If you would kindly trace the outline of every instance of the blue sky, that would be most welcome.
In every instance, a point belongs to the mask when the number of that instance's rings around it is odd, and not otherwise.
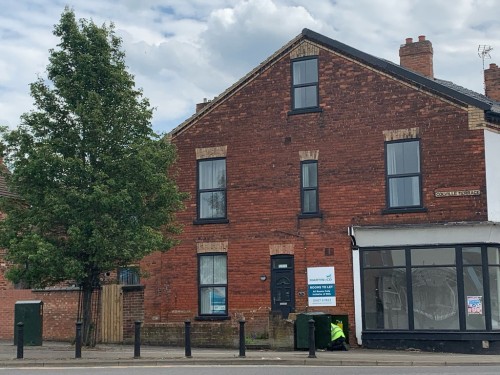
[[[55,47],[58,41],[52,34],[53,26],[57,23],[66,4],[72,7],[78,18],[91,18],[98,24],[114,22],[118,36],[122,36],[128,70],[135,75],[136,85],[143,88],[145,95],[156,109],[153,120],[153,128],[158,132],[167,132],[193,114],[196,103],[218,95],[306,27],[368,53],[399,63],[398,49],[408,36],[416,40],[422,34],[434,44],[434,73],[437,78],[446,79],[478,92],[483,93],[482,61],[478,56],[478,45],[490,45],[493,49],[484,64],[500,63],[500,21],[498,17],[500,0],[228,0],[22,0],[14,1],[2,0],[0,16],[0,124],[13,128],[19,124],[21,114],[33,108],[28,85],[45,74],[49,49]]]

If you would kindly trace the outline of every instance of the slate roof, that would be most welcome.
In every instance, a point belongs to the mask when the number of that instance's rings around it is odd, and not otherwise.
[[[13,193],[10,192],[7,186],[7,185],[4,173],[8,173],[8,171],[6,167],[3,163],[3,161],[0,157],[0,197],[16,197],[17,195]]]
[[[500,102],[495,101],[483,95],[450,82],[434,78],[430,78],[413,71],[387,60],[379,58],[359,50],[306,28],[304,28],[300,34],[285,45],[279,50],[237,82],[226,90],[203,108],[170,132],[169,136],[174,136],[183,130],[191,124],[198,118],[236,91],[243,85],[264,70],[269,64],[278,59],[297,45],[303,40],[307,40],[322,45],[327,48],[365,64],[410,83],[415,86],[432,92],[447,99],[458,103],[471,105],[485,111],[487,119],[496,123],[500,123]]]

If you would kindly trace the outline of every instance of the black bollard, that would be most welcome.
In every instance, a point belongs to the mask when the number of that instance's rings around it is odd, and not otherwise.
[[[245,352],[246,348],[245,341],[245,329],[244,324],[245,326],[245,320],[240,320],[239,323],[240,328],[239,333],[239,357],[245,357]]]
[[[135,326],[134,345],[134,358],[140,358],[141,335],[141,321],[135,321]]]
[[[316,351],[315,344],[315,323],[313,319],[308,320],[309,326],[309,354],[308,358],[316,358],[315,351]]]
[[[185,323],[185,357],[190,358],[192,357],[191,352],[191,322],[188,320],[186,320]]]
[[[81,358],[82,338],[82,323],[81,321],[77,321],[76,324],[76,328],[75,347],[75,358]]]
[[[18,324],[17,322],[17,359],[23,359],[24,355],[24,324],[23,322],[19,322]]]

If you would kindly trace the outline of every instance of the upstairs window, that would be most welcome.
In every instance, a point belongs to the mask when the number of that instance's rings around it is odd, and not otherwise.
[[[199,311],[200,315],[227,315],[227,254],[204,254],[199,256]]]
[[[198,208],[198,219],[203,220],[226,219],[226,158],[219,158],[217,159],[207,159],[198,161],[198,190],[197,194]]]
[[[389,209],[410,208],[417,208],[422,207],[421,188],[420,151],[420,144],[419,140],[412,139],[402,141],[386,142],[386,171],[387,205]]]
[[[301,162],[301,214],[315,214],[319,213],[318,196],[318,164],[316,160],[310,160]]]
[[[318,58],[309,58],[292,61],[292,76],[293,110],[316,108],[318,107]]]

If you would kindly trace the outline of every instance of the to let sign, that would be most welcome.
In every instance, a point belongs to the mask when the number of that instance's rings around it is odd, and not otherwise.
[[[335,278],[334,267],[310,267],[307,269],[308,285],[308,306],[336,306],[336,301]]]

